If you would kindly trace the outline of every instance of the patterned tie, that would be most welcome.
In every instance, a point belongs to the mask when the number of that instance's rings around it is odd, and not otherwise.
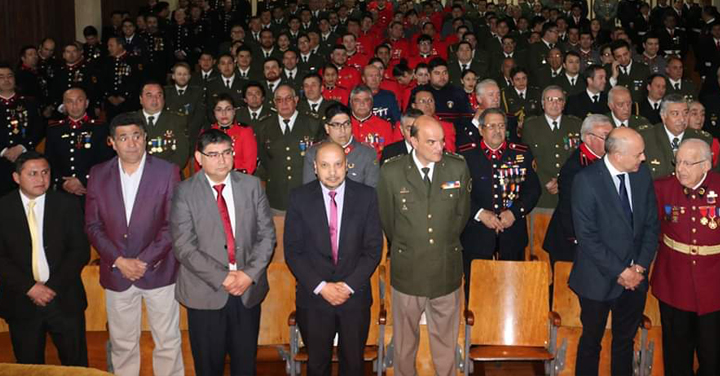
[[[633,225],[633,218],[632,211],[629,199],[625,182],[625,174],[618,174],[617,177],[619,180],[619,188],[618,192],[621,203],[622,208],[632,227]]]
[[[672,141],[671,146],[673,150],[674,153],[678,151],[680,139],[678,137],[674,137]]]
[[[330,221],[329,228],[331,244],[332,251],[332,255],[333,263],[337,266],[338,258],[338,210],[337,203],[335,199],[337,192],[335,191],[328,192],[330,199]]]
[[[424,177],[423,176],[423,181],[426,187],[427,194],[428,198],[430,196],[431,188],[431,181],[429,177],[429,173],[430,169],[429,167],[424,167],[420,170],[422,170]]]
[[[235,251],[235,239],[231,224],[229,213],[226,202],[222,194],[225,184],[219,184],[212,187],[217,191],[217,205],[223,224],[226,240],[226,247],[228,255],[228,260],[229,264],[236,264]]]
[[[32,247],[32,269],[33,277],[36,282],[41,280],[39,268],[40,242],[40,235],[38,225],[35,217],[34,208],[36,203],[33,199],[28,202],[28,207],[27,218],[28,226],[30,231]]]

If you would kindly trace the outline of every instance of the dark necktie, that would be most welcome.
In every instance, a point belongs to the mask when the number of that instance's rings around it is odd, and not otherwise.
[[[674,137],[671,143],[671,146],[673,150],[673,152],[676,152],[678,150],[679,146],[680,140],[678,137]]]
[[[303,56],[303,63],[307,63],[308,61],[308,60],[307,56]]]
[[[272,83],[268,83],[269,92],[272,93],[274,88],[274,84]]]
[[[655,111],[656,109],[656,112],[659,108],[659,103],[654,103],[653,105]]]
[[[316,103],[317,104],[312,104],[311,106],[312,108],[312,112],[316,113],[317,111],[318,104]]]
[[[462,71],[464,71],[468,69],[468,65],[467,64],[463,64],[462,67]]]
[[[576,78],[572,78],[571,81],[571,86],[575,87],[573,86],[575,86]]]
[[[185,90],[184,89],[180,89],[179,91],[178,89],[178,95],[181,96],[183,95]]]
[[[674,85],[675,89],[676,90],[678,90],[679,92],[680,88],[680,83],[677,83]]]
[[[598,103],[599,99],[599,95],[594,95],[593,98],[593,103]]]
[[[330,199],[330,219],[329,228],[331,244],[332,251],[332,255],[333,263],[336,265],[338,261],[338,211],[337,203],[335,199],[337,192],[335,191],[328,192]]]
[[[257,120],[258,115],[257,112],[252,112],[251,115],[252,120]]]
[[[553,131],[557,131],[559,127],[558,124],[559,123],[555,120],[554,122],[553,120],[553,129],[552,129]]]
[[[289,75],[288,73],[288,78],[291,82],[292,81],[294,77],[292,73],[291,73]]]
[[[290,126],[290,119],[283,119],[283,121],[285,125],[284,132],[284,136],[285,134],[286,138],[290,136],[291,131]]]
[[[231,83],[229,82],[231,82],[228,78],[226,81],[226,88],[229,88],[227,89],[231,88]]]
[[[524,100],[524,93],[520,92],[522,93],[519,93],[519,96],[521,100]]]
[[[155,121],[154,123],[155,117],[153,116],[149,116],[147,119],[148,124],[149,128],[150,128],[154,127],[155,123]]]
[[[620,67],[621,74],[625,75],[626,73],[627,75],[626,70],[627,68],[624,67]]]
[[[220,184],[212,186],[217,192],[217,205],[223,224],[226,240],[226,247],[228,255],[228,260],[229,264],[236,264],[235,253],[235,240],[228,209],[226,202],[222,194],[225,184]]]
[[[619,187],[618,192],[621,203],[622,208],[632,227],[633,225],[633,218],[632,211],[629,199],[625,182],[625,174],[618,174],[617,177],[619,180]]]
[[[430,168],[428,167],[424,167],[420,170],[422,170],[424,177],[423,176],[423,181],[426,187],[427,194],[428,198],[430,196],[431,188],[431,181],[429,177]]]
[[[623,122],[621,122],[620,127],[626,127],[627,125]]]

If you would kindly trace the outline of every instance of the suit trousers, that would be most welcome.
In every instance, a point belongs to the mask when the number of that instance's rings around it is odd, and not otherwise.
[[[446,295],[431,299],[431,298],[404,294],[393,288],[392,293],[393,323],[394,365],[395,375],[402,376],[413,376],[417,374],[415,367],[417,353],[419,342],[419,324],[422,313],[426,313],[427,324],[431,353],[437,376],[448,376],[456,374],[455,353],[458,343],[460,308],[462,293],[461,287]]]
[[[140,345],[142,302],[144,300],[151,330],[155,346],[153,352],[153,365],[154,375],[184,375],[184,365],[182,356],[181,339],[179,324],[179,305],[174,297],[175,283],[171,285],[154,289],[142,289],[132,286],[127,290],[120,292],[106,290],[106,304],[111,346],[111,361],[115,375],[122,376],[138,376],[140,369]]]
[[[666,374],[676,376],[692,375],[703,376],[720,375],[720,311],[710,313],[702,315],[678,309],[661,301],[659,302],[663,337],[663,355],[664,367]],[[696,351],[699,365],[698,371],[695,375],[693,368],[694,355]]]
[[[229,354],[231,362],[231,375],[236,376],[256,375],[256,365],[257,345],[260,323],[261,305],[259,304],[251,308],[245,307],[240,296],[229,296],[226,305],[222,308],[217,310],[187,309],[188,315],[188,325],[191,348],[196,374],[200,376],[210,376],[223,375],[226,355]]]
[[[626,290],[617,298],[607,301],[597,301],[579,296],[583,329],[578,345],[576,364],[576,375],[587,376],[598,375],[599,360],[601,349],[601,344],[610,310],[612,314],[611,375],[616,376],[633,376],[633,341],[641,322],[646,299],[647,292],[639,290]]]
[[[364,375],[364,351],[368,335],[370,320],[370,305],[354,309],[345,309],[341,306],[337,308],[326,309],[297,307],[296,316],[300,331],[309,356],[307,368],[308,376],[331,376],[333,343],[336,332],[338,336],[339,375],[356,376]]]
[[[45,364],[46,335],[49,334],[57,350],[62,366],[88,366],[88,356],[87,352],[85,318],[83,311],[71,314],[63,313],[59,308],[57,302],[52,301],[44,307],[38,307],[38,314],[26,319],[12,319],[8,321],[8,325],[14,354],[18,363],[25,364]]]

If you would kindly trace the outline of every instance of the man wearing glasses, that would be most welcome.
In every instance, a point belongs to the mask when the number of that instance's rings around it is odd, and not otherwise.
[[[258,156],[260,160],[257,175],[266,182],[266,190],[270,206],[276,215],[283,215],[286,209],[289,191],[302,184],[303,162],[308,149],[319,140],[320,123],[315,119],[299,113],[296,109],[299,99],[294,89],[286,84],[281,84],[273,93],[273,101],[277,111],[277,115],[268,117],[260,123],[256,131],[258,146]]]
[[[470,267],[472,260],[479,259],[522,260],[528,241],[528,236],[525,216],[533,210],[542,190],[537,175],[533,167],[533,157],[527,145],[506,142],[506,126],[507,122],[505,113],[500,108],[491,108],[484,111],[479,117],[479,128],[482,138],[478,146],[470,149],[461,150],[460,154],[466,159],[474,185],[471,194],[471,216],[461,236],[465,276],[466,280],[470,280]]]
[[[173,197],[169,224],[174,254],[181,265],[174,297],[187,308],[190,345],[197,375],[222,375],[227,354],[231,357],[230,370],[233,375],[257,375],[255,363],[260,322],[261,303],[269,290],[266,271],[274,250],[275,234],[270,208],[259,179],[233,170],[233,142],[231,137],[218,129],[210,129],[200,135],[194,156],[203,169],[179,185]]]
[[[696,351],[699,364],[698,375],[715,375],[720,373],[720,363],[717,356],[720,342],[717,332],[720,314],[720,243],[718,236],[720,221],[717,198],[720,187],[720,175],[710,170],[712,158],[710,147],[703,140],[687,139],[681,143],[675,157],[675,175],[655,180],[655,189],[660,217],[661,240],[652,277],[652,291],[659,301],[663,334],[663,355],[666,374],[693,374],[693,356]]]
[[[647,158],[646,162],[654,179],[670,175],[674,170],[673,163],[680,143],[686,139],[696,138],[705,141],[708,145],[712,145],[712,136],[705,131],[688,128],[689,112],[688,104],[684,97],[678,94],[670,94],[665,97],[660,106],[660,116],[662,120],[662,124],[640,130],[646,146],[645,154]]]
[[[323,114],[325,119],[324,129],[327,134],[327,138],[324,142],[333,142],[343,147],[347,162],[347,178],[372,187],[376,187],[379,176],[379,169],[375,149],[363,144],[353,137],[352,130],[351,111],[347,106],[334,102]],[[310,148],[304,158],[303,183],[308,183],[317,179],[314,165],[316,153],[322,143]]]

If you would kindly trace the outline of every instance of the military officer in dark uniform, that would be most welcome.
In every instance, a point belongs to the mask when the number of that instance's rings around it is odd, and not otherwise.
[[[163,30],[159,29],[158,18],[155,14],[146,15],[146,27],[145,32],[140,35],[145,41],[147,48],[145,55],[145,59],[147,63],[146,76],[149,79],[156,80],[159,82],[165,82],[169,68],[169,62],[171,58],[170,44]]]
[[[514,86],[505,88],[502,92],[502,105],[507,114],[518,117],[520,123],[532,116],[537,116],[542,113],[541,98],[541,90],[537,88],[528,86],[528,71],[522,67],[515,67],[511,72],[511,78]]]
[[[621,85],[631,90],[633,102],[640,103],[644,96],[644,87],[647,79],[650,74],[650,70],[647,65],[640,62],[633,61],[629,44],[623,40],[617,40],[611,44],[611,49],[614,59],[613,63],[605,65],[606,74],[610,77],[609,81],[611,86]]]
[[[575,116],[582,119],[591,114],[604,114],[608,112],[608,99],[607,95],[604,91],[606,84],[606,72],[600,65],[592,65],[587,68],[583,74],[586,84],[585,89],[577,94],[569,96],[565,108],[565,114]]]
[[[303,114],[324,122],[325,113],[329,107],[339,102],[324,99],[322,95],[322,78],[316,73],[309,73],[303,80],[302,86],[303,90],[303,97],[298,104],[298,111]]]
[[[665,72],[667,76],[667,85],[666,94],[681,94],[686,100],[691,101],[698,99],[698,93],[693,82],[689,79],[683,79],[684,71],[682,60],[675,56],[672,56],[667,59],[668,60]]]
[[[205,51],[199,56],[198,63],[199,69],[193,73],[190,81],[190,85],[202,87],[206,92],[208,82],[215,79],[220,75],[219,71],[215,69],[216,61],[212,53]]]
[[[288,197],[290,190],[302,184],[303,162],[307,150],[319,140],[320,123],[316,120],[301,114],[296,110],[299,99],[295,91],[290,85],[282,84],[275,90],[273,98],[277,111],[277,115],[273,115],[262,121],[256,131],[260,164],[257,174],[266,184],[266,190],[270,206],[276,214],[282,214],[287,207]]]
[[[372,187],[376,187],[379,176],[379,168],[375,149],[356,140],[352,133],[351,110],[346,106],[335,102],[326,111],[323,117],[324,129],[328,137],[322,142],[333,142],[343,147],[347,161],[347,178]],[[316,179],[313,163],[320,143],[308,149],[304,159],[303,178],[303,185]]]
[[[249,125],[255,130],[257,130],[262,121],[276,114],[268,105],[265,105],[265,89],[263,85],[256,81],[249,81],[245,87],[244,92],[244,103],[247,105],[237,110],[236,116],[240,124]]]
[[[606,115],[610,117],[615,127],[629,127],[635,129],[646,128],[652,125],[649,120],[632,113],[637,110],[638,106],[633,104],[630,90],[623,86],[614,86],[608,93],[608,107],[611,111]]]
[[[577,245],[573,223],[571,203],[573,179],[580,170],[601,159],[605,153],[604,145],[606,137],[614,127],[610,119],[606,116],[598,114],[592,114],[585,118],[580,131],[582,142],[578,148],[574,151],[561,168],[558,178],[558,194],[559,200],[548,227],[543,247],[549,254],[553,268],[556,261],[574,261],[575,251]]]
[[[188,126],[188,136],[190,148],[192,150],[201,131],[209,122],[206,116],[205,99],[205,95],[204,90],[200,87],[189,85],[191,71],[190,66],[183,62],[175,63],[172,77],[175,85],[169,85],[164,87],[165,108],[172,112],[183,114],[187,118]]]
[[[647,93],[644,99],[639,102],[639,115],[647,119],[652,124],[657,124],[661,122],[660,113],[660,105],[666,92],[666,78],[660,74],[653,74],[648,77],[646,86],[647,90]]]
[[[149,154],[175,164],[182,170],[186,165],[190,151],[188,136],[188,117],[183,113],[173,112],[165,108],[164,92],[162,86],[155,82],[148,82],[142,88],[140,100],[142,108],[138,113],[145,119],[145,127],[147,131],[147,150]]]
[[[645,142],[645,151],[646,161],[654,180],[674,173],[673,162],[680,143],[685,139],[698,138],[705,141],[708,145],[712,145],[712,137],[708,132],[688,128],[689,112],[688,104],[683,97],[677,94],[671,94],[664,98],[660,108],[660,115],[663,123],[648,127],[642,127],[638,129]]]
[[[439,57],[431,60],[429,64],[430,76],[430,82],[426,85],[422,85],[413,90],[413,94],[422,87],[422,88],[431,92],[435,100],[436,108],[436,114],[441,120],[452,121],[459,117],[472,114],[472,110],[466,93],[460,88],[449,83],[449,78],[447,65],[446,61]]]
[[[65,64],[59,68],[55,78],[50,87],[50,93],[49,104],[55,110],[59,111],[59,107],[64,101],[63,97],[65,92],[72,87],[77,87],[82,88],[89,102],[89,108],[91,113],[95,115],[99,115],[100,104],[100,100],[93,94],[97,83],[94,68],[87,60],[83,58],[82,52],[75,43],[68,43],[63,48],[63,57]]]
[[[461,236],[465,277],[469,281],[471,261],[475,259],[490,259],[494,257],[498,259],[519,261],[524,259],[524,252],[528,239],[526,215],[532,211],[540,196],[541,188],[537,175],[533,167],[533,157],[528,147],[524,145],[507,142],[505,138],[506,118],[504,112],[496,108],[491,108],[484,111],[479,117],[482,139],[477,147],[459,151],[467,163],[474,185],[471,194],[471,216]]]
[[[478,118],[483,111],[490,108],[501,108],[501,91],[496,81],[488,78],[477,83],[475,87],[475,94],[478,106],[473,116],[461,118],[454,122],[455,126],[456,136],[455,140],[456,144],[456,150],[460,150],[461,147],[466,148],[469,144],[471,148],[479,145],[480,137]],[[506,114],[506,141],[513,143],[520,143],[520,138],[518,131],[518,116]]]
[[[659,300],[663,338],[663,356],[665,373],[669,375],[720,375],[720,359],[717,355],[720,348],[720,337],[717,333],[720,317],[720,241],[718,235],[720,220],[717,197],[720,190],[720,175],[710,170],[712,158],[710,147],[702,141],[695,139],[687,139],[681,143],[675,158],[675,175],[655,180],[655,189],[660,218],[661,239],[651,280],[653,293]],[[693,358],[696,353],[699,365],[698,371],[694,373]]]
[[[82,48],[84,59],[91,63],[95,63],[105,58],[106,52],[100,40],[97,29],[94,26],[90,25],[83,28],[83,33],[86,43],[82,44]]]
[[[109,55],[105,60],[99,70],[98,76],[99,90],[99,94],[104,100],[104,105],[108,122],[118,114],[124,112],[135,110],[137,107],[137,97],[139,93],[139,85],[142,77],[141,64],[137,64],[137,59],[126,52],[123,46],[121,38],[113,36],[108,39],[108,49]]]
[[[84,196],[91,167],[110,158],[113,154],[112,148],[108,147],[108,126],[90,117],[87,112],[89,100],[82,88],[70,88],[63,94],[63,104],[68,116],[60,120],[50,122],[47,132],[47,138],[45,152],[51,166],[51,185],[57,190],[62,190],[78,196]]]
[[[15,161],[19,155],[26,151],[34,149],[43,135],[45,126],[44,121],[40,115],[38,106],[34,100],[17,94],[15,90],[15,79],[14,72],[9,65],[0,62],[0,195],[7,193],[14,189],[17,185],[13,182],[12,175]]]
[[[234,61],[232,56],[228,54],[222,54],[218,59],[218,68],[221,74],[217,78],[208,82],[206,99],[208,104],[214,103],[219,93],[224,93],[229,94],[233,99],[234,103],[243,103],[243,90],[246,83],[246,80],[241,79],[239,74],[235,69]]]
[[[471,177],[465,160],[461,156],[443,151],[443,126],[434,118],[423,115],[417,119],[411,131],[412,153],[389,160],[382,166],[378,189],[378,195],[381,221],[388,241],[392,258],[391,279],[393,303],[393,341],[395,345],[394,369],[397,374],[408,375],[416,374],[415,357],[419,340],[419,324],[422,313],[427,310],[434,313],[427,315],[430,344],[433,349],[433,362],[438,375],[450,375],[456,372],[456,352],[462,294],[462,249],[460,235],[470,216]]]

